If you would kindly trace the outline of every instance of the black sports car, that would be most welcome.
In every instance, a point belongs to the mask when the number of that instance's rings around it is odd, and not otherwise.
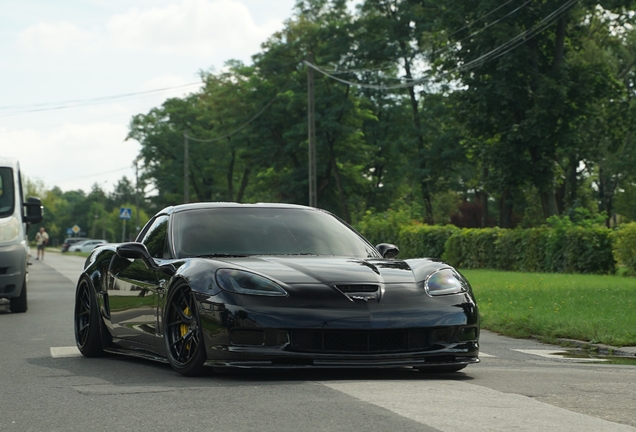
[[[83,356],[94,357],[110,352],[168,362],[179,374],[199,375],[206,366],[272,368],[355,368],[412,366],[423,371],[453,372],[478,361],[479,313],[468,281],[450,266],[434,259],[395,260],[399,248],[387,243],[373,246],[347,224],[326,211],[297,205],[267,204],[199,203],[169,207],[156,214],[141,231],[136,242],[97,247],[88,258],[77,285],[74,318],[76,343]]]

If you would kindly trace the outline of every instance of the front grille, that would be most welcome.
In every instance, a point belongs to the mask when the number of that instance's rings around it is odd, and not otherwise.
[[[434,330],[414,329],[412,330],[373,330],[365,331],[343,330],[294,330],[290,332],[292,349],[297,351],[327,353],[386,353],[405,352],[423,350],[430,347],[436,339]]]

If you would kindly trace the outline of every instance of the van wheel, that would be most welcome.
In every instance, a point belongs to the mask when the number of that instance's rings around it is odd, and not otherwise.
[[[27,289],[26,276],[23,282],[21,292],[18,297],[10,298],[10,309],[12,313],[23,313],[27,311]]]

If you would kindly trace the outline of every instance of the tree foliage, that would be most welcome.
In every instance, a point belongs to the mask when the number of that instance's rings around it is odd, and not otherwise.
[[[344,0],[298,0],[291,17],[264,44],[248,65],[231,59],[222,69],[201,71],[202,89],[181,98],[173,98],[131,120],[129,138],[140,143],[140,198],[130,182],[121,181],[110,198],[94,190],[86,196],[79,192],[55,193],[47,202],[51,209],[65,208],[73,219],[112,213],[109,199],[132,203],[136,198],[148,212],[185,201],[215,201],[308,203],[308,60],[314,68],[318,205],[353,223],[370,223],[369,214],[403,214],[428,225],[453,223],[465,227],[536,227],[552,216],[574,216],[584,210],[604,217],[607,226],[636,218],[631,202],[636,194],[634,100],[636,69],[636,37],[632,0],[566,1],[553,0],[531,1],[363,0],[354,9]],[[85,224],[99,231],[99,222]],[[69,222],[54,221],[61,229]]]

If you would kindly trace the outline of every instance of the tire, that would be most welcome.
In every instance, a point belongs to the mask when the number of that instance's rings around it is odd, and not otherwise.
[[[94,291],[90,282],[85,278],[81,278],[76,291],[76,295],[74,317],[74,324],[76,343],[79,350],[85,357],[100,357],[105,355],[104,350],[104,346],[101,331],[101,321]]]
[[[207,369],[204,365],[206,355],[196,301],[188,285],[183,284],[176,287],[169,296],[166,306],[164,336],[168,360],[172,368],[181,375],[188,376],[201,376]]]
[[[19,296],[17,297],[10,298],[10,309],[12,313],[23,313],[27,311],[27,289],[26,276],[23,282],[21,292]]]
[[[466,368],[467,365],[448,365],[446,366],[436,366],[420,367],[418,368],[419,372],[424,373],[430,374],[437,373],[454,373]]]

